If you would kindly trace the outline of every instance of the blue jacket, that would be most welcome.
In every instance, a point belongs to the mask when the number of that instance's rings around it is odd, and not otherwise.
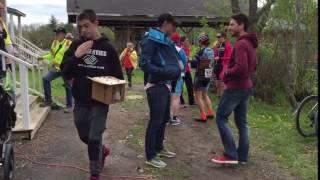
[[[181,75],[181,77],[184,77],[185,76],[188,60],[188,58],[185,52],[182,48],[176,46],[176,49],[178,53],[180,58],[178,59],[182,62],[183,66],[183,69]]]
[[[145,73],[149,74],[148,81],[150,83],[167,83],[172,80],[177,80],[181,75],[181,71],[178,64],[179,59],[179,55],[175,47],[174,43],[170,40],[166,34],[155,28],[151,28],[146,38],[142,40],[141,45],[142,50],[139,62],[139,65]]]

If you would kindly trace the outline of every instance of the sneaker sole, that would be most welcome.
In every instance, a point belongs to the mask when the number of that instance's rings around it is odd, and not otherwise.
[[[182,124],[180,123],[169,123],[170,125],[175,126]]]
[[[176,155],[171,155],[173,156],[167,155],[158,154],[158,157],[162,158],[160,157],[172,158],[176,158]]]
[[[161,166],[159,164],[159,166],[151,163],[147,161],[145,162],[148,166],[149,165],[156,168],[165,168],[166,166],[167,165]]]
[[[221,161],[213,159],[211,159],[211,162],[219,164],[229,164],[236,165],[240,163],[237,161]]]
[[[204,120],[194,119],[195,123],[196,122],[206,123],[207,121],[208,120]]]

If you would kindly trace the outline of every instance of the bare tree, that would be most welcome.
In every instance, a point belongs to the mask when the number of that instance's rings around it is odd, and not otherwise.
[[[266,0],[266,3],[260,8],[258,8],[258,0],[249,0],[249,13],[248,13],[251,26],[250,27],[249,31],[253,31],[262,30],[264,26],[265,27],[267,20],[266,16],[268,15],[270,11],[272,6],[276,1],[277,0]],[[239,0],[230,0],[232,8],[232,13],[239,13],[241,12]]]

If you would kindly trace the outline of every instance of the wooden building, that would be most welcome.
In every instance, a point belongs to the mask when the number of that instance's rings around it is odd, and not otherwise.
[[[200,20],[205,17],[208,21],[209,26],[213,27],[218,25],[227,23],[228,19],[227,17],[220,17],[216,15],[205,5],[209,0],[89,0],[67,0],[67,5],[68,21],[71,23],[76,23],[76,17],[83,9],[93,9],[97,14],[100,25],[109,27],[115,32],[115,43],[117,48],[123,48],[127,41],[139,42],[141,38],[145,33],[149,27],[157,27],[157,16],[163,13],[171,13],[180,22],[181,26],[185,31],[189,31],[194,27],[201,27]],[[220,1],[218,0],[210,0],[213,1]]]

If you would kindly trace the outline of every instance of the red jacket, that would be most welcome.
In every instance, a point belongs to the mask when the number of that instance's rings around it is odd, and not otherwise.
[[[232,48],[231,44],[227,41],[225,43],[225,48],[224,55],[221,59],[222,65],[222,70],[219,75],[219,79],[222,80],[224,79],[224,73],[228,66],[229,62],[232,52]],[[214,51],[216,57],[218,54],[218,52],[219,44],[214,48],[215,52]],[[215,75],[213,72],[215,79],[216,79]]]
[[[251,79],[256,69],[256,49],[258,46],[258,42],[256,34],[252,33],[243,35],[236,40],[228,67],[225,72],[224,82],[226,83],[227,89],[247,89],[253,87],[252,79]]]
[[[190,50],[190,48],[182,46],[181,48],[185,51],[186,54],[188,59],[187,58],[187,63],[186,72],[190,72],[191,70],[191,69],[189,65]]]

